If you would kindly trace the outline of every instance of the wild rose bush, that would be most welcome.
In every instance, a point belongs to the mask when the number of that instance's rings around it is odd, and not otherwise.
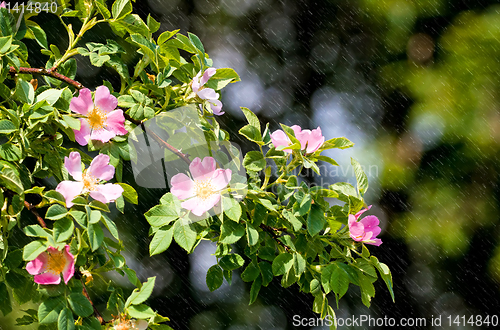
[[[369,183],[358,162],[352,160],[358,187],[343,182],[324,187],[309,187],[293,174],[305,167],[319,173],[317,162],[338,163],[320,153],[328,149],[353,147],[348,139],[341,137],[325,141],[320,128],[310,130],[296,125],[271,132],[249,109],[241,108],[248,122],[238,133],[255,144],[255,150],[233,158],[240,151],[228,144],[231,135],[219,126],[216,116],[224,115],[220,92],[227,84],[239,82],[238,74],[229,68],[214,68],[198,36],[169,31],[153,36],[160,26],[150,15],[145,22],[135,14],[130,1],[78,0],[74,9],[67,6],[67,1],[59,1],[57,13],[68,34],[69,46],[65,51],[48,44],[43,28],[29,18],[36,13],[23,16],[3,6],[0,10],[0,194],[1,216],[0,257],[0,309],[4,315],[12,311],[13,298],[21,305],[31,301],[38,304],[38,310],[27,310],[17,324],[40,323],[39,329],[169,329],[166,319],[147,306],[155,281],[154,276],[142,284],[121,254],[125,249],[115,223],[109,214],[111,206],[124,213],[125,202],[138,204],[138,196],[131,183],[122,182],[124,163],[138,161],[138,152],[129,141],[138,141],[137,129],[145,133],[153,120],[194,111],[197,125],[185,127],[180,119],[174,128],[163,125],[167,138],[150,131],[153,141],[165,149],[165,160],[184,164],[184,169],[169,177],[170,189],[144,216],[151,226],[150,255],[163,253],[174,241],[190,254],[202,239],[216,243],[217,263],[208,270],[205,283],[212,292],[220,287],[225,279],[230,283],[235,270],[245,282],[251,282],[250,304],[255,301],[261,289],[278,277],[283,287],[298,285],[301,291],[314,295],[313,310],[323,317],[335,314],[327,295],[338,303],[351,284],[360,288],[362,302],[368,306],[375,293],[373,284],[380,275],[393,296],[391,274],[388,267],[371,254],[366,244],[380,245],[378,219],[374,216],[359,217],[367,210],[363,197]],[[76,55],[86,56],[94,67],[105,65],[115,70],[121,81],[121,87],[116,91],[108,81],[94,89],[85,87],[76,81]],[[108,272],[117,272],[137,287],[129,296],[117,284],[108,283],[107,309],[113,317],[103,318],[86,288]],[[117,36],[105,44],[80,41],[84,34],[98,24],[108,24]],[[42,54],[48,57],[45,68],[31,68],[26,47],[22,40],[27,38],[36,40]],[[205,148],[201,152],[178,147],[178,138],[187,135]],[[126,65],[122,59],[125,43],[139,54],[134,65]],[[51,177],[58,182],[52,187],[44,179]],[[22,233],[24,240],[10,239]],[[278,169],[278,176],[271,175],[272,168]]]

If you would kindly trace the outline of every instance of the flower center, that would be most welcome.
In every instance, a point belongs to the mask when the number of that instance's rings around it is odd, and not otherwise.
[[[65,267],[66,263],[66,259],[61,251],[56,252],[48,253],[47,268],[49,272],[54,274],[58,274],[62,273]]]
[[[94,191],[97,189],[97,185],[99,181],[96,177],[92,176],[91,174],[87,172],[87,168],[85,171],[84,169],[82,176],[82,180],[84,191]]]
[[[130,326],[129,322],[127,321],[128,322],[123,321],[125,322],[118,324],[114,326],[114,330],[127,330],[131,329]]]
[[[215,190],[213,186],[212,185],[211,180],[195,180],[194,183],[194,189],[197,197],[198,197],[203,200],[206,200],[214,194],[215,194]]]
[[[106,113],[102,112],[98,107],[94,107],[87,115],[87,120],[92,130],[96,131],[100,130],[104,128],[107,117]]]

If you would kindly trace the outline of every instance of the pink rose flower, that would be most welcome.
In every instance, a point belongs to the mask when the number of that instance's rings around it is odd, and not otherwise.
[[[56,285],[60,283],[61,279],[61,272],[66,285],[74,274],[74,256],[69,252],[70,246],[66,245],[64,249],[60,251],[53,247],[49,247],[46,251],[41,253],[38,257],[27,264],[26,269],[30,275],[34,275],[34,282],[43,285],[54,284]]]
[[[302,130],[300,126],[294,125],[290,127],[294,132],[295,136],[299,141],[301,145],[301,150],[305,150],[306,154],[314,153],[316,151],[321,147],[325,140],[324,136],[322,134],[320,127],[311,131],[312,130]],[[277,130],[270,135],[273,145],[277,148],[281,146],[289,146],[292,144],[290,140],[286,134],[283,130]],[[293,151],[290,149],[283,149],[286,153],[290,153]]]
[[[108,155],[100,154],[93,159],[88,169],[82,171],[81,155],[77,152],[71,152],[69,157],[65,157],[64,164],[69,173],[76,181],[63,181],[59,183],[55,190],[63,195],[66,201],[68,209],[73,205],[72,200],[79,195],[83,193],[89,193],[91,197],[103,203],[108,203],[114,201],[121,196],[124,190],[120,185],[108,183],[106,184],[99,184],[100,180],[108,181],[113,178],[116,169],[108,163],[110,159]]]
[[[6,3],[4,0],[1,4],[0,2],[0,8],[6,8]]]
[[[215,206],[220,201],[221,195],[220,191],[228,185],[231,179],[232,170],[228,169],[216,169],[216,164],[214,158],[210,157],[206,157],[202,160],[197,157],[190,163],[189,168],[192,178],[182,173],[177,174],[171,178],[171,193],[181,200],[185,200],[181,204],[182,207],[191,211],[195,216],[200,216]]]
[[[349,229],[351,238],[356,241],[374,245],[378,246],[382,244],[381,239],[375,237],[381,232],[381,228],[379,226],[379,220],[375,215],[367,216],[358,222],[358,218],[365,212],[371,208],[371,205],[367,208],[360,211],[354,215],[350,214],[348,220]]]
[[[208,81],[216,72],[216,68],[208,68],[201,76],[201,71],[194,77],[191,83],[191,87],[194,93],[200,98],[208,101],[214,114],[217,115],[221,115],[225,113],[222,110],[222,103],[219,99],[219,95],[215,90],[211,88],[203,87]]]
[[[76,140],[80,145],[84,146],[88,144],[89,140],[98,140],[105,143],[117,135],[124,135],[128,133],[124,126],[125,119],[122,110],[114,110],[117,106],[117,99],[112,95],[106,86],[98,86],[95,92],[94,101],[92,101],[91,93],[89,89],[85,88],[79,91],[79,97],[73,97],[70,103],[70,109],[74,112],[85,116],[85,118],[80,118],[81,126],[80,130],[74,130]]]
[[[118,319],[118,320],[114,322],[113,330],[146,330],[148,327],[148,322],[144,320],[124,320]]]

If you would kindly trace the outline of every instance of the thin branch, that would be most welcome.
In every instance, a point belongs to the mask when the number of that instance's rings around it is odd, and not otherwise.
[[[38,221],[40,225],[44,228],[46,228],[47,227],[45,221],[44,223],[44,219],[40,216],[36,210],[36,207],[25,200],[24,203],[25,207],[34,214]]]
[[[162,139],[155,133],[153,131],[149,130],[147,134],[152,136],[155,141],[159,144],[165,147],[175,154],[189,165],[191,162],[186,154],[183,153]],[[141,127],[144,132],[146,132],[146,128],[143,121],[140,121],[133,118],[128,114],[124,113],[125,118],[136,125]]]
[[[91,299],[89,295],[82,277],[80,275],[80,279],[83,286],[83,293],[84,295],[88,300],[92,306],[93,308],[95,317],[97,318],[101,325],[103,325],[106,323],[100,313],[95,306]]]
[[[57,79],[66,83],[74,87],[79,90],[85,88],[82,84],[63,75],[59,73],[52,69],[36,68],[32,68],[20,67],[18,71],[14,67],[10,66],[9,72],[11,75],[20,74],[37,74],[51,77]]]
[[[289,247],[287,246],[282,242],[278,239],[280,237],[278,233],[280,230],[277,229],[261,223],[259,227],[270,234],[272,238],[288,252],[289,251]]]

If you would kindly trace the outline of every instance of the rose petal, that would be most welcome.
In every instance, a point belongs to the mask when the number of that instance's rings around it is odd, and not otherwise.
[[[114,201],[121,196],[124,190],[123,189],[120,185],[116,184],[106,183],[108,184],[101,185],[97,185],[97,191],[91,191],[90,194],[91,197],[105,204]]]
[[[210,105],[213,113],[218,116],[223,115],[225,112],[221,110],[222,108],[222,102],[219,100],[209,100]]]
[[[70,110],[76,113],[83,114],[81,115],[86,115],[88,112],[94,108],[94,104],[92,101],[91,93],[89,89],[85,88],[84,88],[79,91],[79,96],[77,97],[73,97],[70,102]]]
[[[118,109],[113,111],[108,114],[104,124],[107,130],[114,132],[117,135],[124,135],[128,133],[128,131],[124,128],[125,118],[123,114],[123,111]]]
[[[232,171],[229,169],[223,170],[225,169],[217,169],[212,176],[211,181],[212,185],[216,191],[222,190],[222,189],[226,188],[229,183],[231,179]]]
[[[182,200],[196,196],[193,190],[193,181],[186,175],[182,173],[178,173],[171,178],[171,187],[170,192],[179,199]]]
[[[210,157],[206,157],[201,161],[198,157],[193,160],[189,166],[190,172],[192,176],[193,180],[204,180],[211,177],[216,168],[216,163],[214,158]]]
[[[34,276],[34,282],[38,284],[45,285],[54,284],[58,284],[61,282],[61,278],[59,274],[55,274],[48,272],[45,273],[37,275]]]
[[[182,207],[189,210],[197,216],[200,216],[214,207],[220,199],[220,194],[214,194],[209,197],[205,199],[203,199],[196,197],[187,200],[181,203]]]
[[[115,168],[111,165],[109,165],[110,157],[104,154],[100,154],[94,158],[91,163],[88,169],[88,173],[93,176],[102,180],[108,181],[113,178],[115,172]]]
[[[96,90],[94,96],[94,100],[95,106],[101,110],[103,112],[107,113],[113,111],[117,106],[117,102],[118,104],[116,97],[112,95],[111,94],[109,90],[106,86],[99,86]]]
[[[80,181],[82,180],[82,168],[81,157],[79,152],[71,152],[68,157],[64,157],[64,165],[68,172],[75,180]]]
[[[73,277],[75,269],[74,266],[75,263],[74,256],[69,252],[70,246],[66,244],[65,248],[62,252],[66,260],[66,263],[63,272],[63,277],[65,284],[67,284],[69,280]]]
[[[48,253],[44,252],[37,256],[38,257],[31,261],[26,265],[26,269],[30,275],[35,275],[39,274],[45,270],[46,265],[48,257]]]
[[[216,69],[214,68],[210,68],[206,69],[203,75],[200,80],[200,85],[202,86],[206,84],[210,78],[211,77],[216,73]]]
[[[216,91],[211,88],[203,88],[196,93],[201,99],[208,100],[213,100],[218,99],[219,95],[219,94],[215,92]]]
[[[275,148],[278,148],[282,146],[288,146],[292,143],[284,131],[280,130],[277,130],[270,135],[271,139],[272,142]],[[291,153],[291,149],[283,149],[284,152]]]
[[[361,215],[365,212],[371,209],[372,205],[369,205],[368,207],[361,210],[357,213],[356,212],[355,216],[357,220],[360,216]]]
[[[85,146],[87,145],[90,138],[91,129],[89,124],[87,120],[81,118],[79,119],[81,124],[80,130],[73,130],[75,135],[75,139],[80,145]]]
[[[372,215],[364,217],[362,220],[359,221],[364,225],[366,231],[371,231],[371,230],[379,225],[379,219],[375,216]]]
[[[105,129],[102,129],[98,130],[93,130],[90,136],[90,139],[93,140],[98,140],[104,143],[107,143],[111,139],[117,135],[115,132]]]
[[[76,198],[78,195],[82,193],[83,189],[84,186],[82,182],[74,181],[63,181],[58,184],[58,185],[55,190],[58,192],[62,194],[65,199],[67,208],[69,208],[73,206],[72,200]]]

